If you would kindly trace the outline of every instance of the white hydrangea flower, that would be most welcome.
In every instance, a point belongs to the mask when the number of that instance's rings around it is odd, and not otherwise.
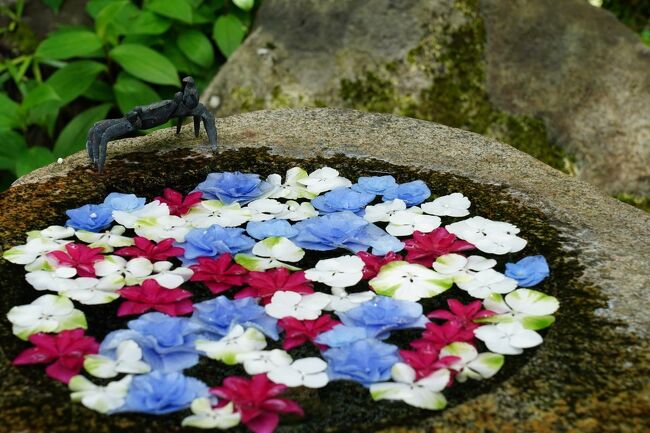
[[[198,340],[194,343],[197,350],[205,353],[209,358],[221,361],[228,365],[233,365],[237,364],[237,358],[240,354],[259,351],[265,348],[267,344],[264,334],[252,327],[246,329],[240,325],[235,325],[230,330],[227,335],[217,341]]]
[[[100,378],[112,378],[122,373],[131,374],[143,374],[148,372],[152,369],[146,362],[142,361],[142,350],[134,340],[126,340],[119,343],[116,350],[116,355],[115,359],[110,358],[102,355],[86,355],[84,361],[84,367],[87,372],[93,376]]]
[[[325,386],[329,383],[329,378],[326,372],[327,364],[323,359],[316,357],[309,357],[296,360],[289,365],[278,367],[268,372],[267,376],[272,382],[290,387],[304,386],[308,388],[321,388]]]
[[[129,388],[132,380],[132,376],[128,375],[118,381],[111,382],[105,386],[99,386],[94,384],[82,375],[73,376],[68,385],[71,392],[71,400],[74,402],[80,402],[88,408],[104,414],[109,413],[118,409],[124,405]]]
[[[259,351],[237,354],[237,362],[242,364],[247,374],[252,375],[266,373],[276,368],[290,365],[293,361],[291,356],[286,351],[278,349],[274,349],[269,351]]]
[[[72,288],[76,281],[72,279],[78,274],[75,268],[63,266],[50,271],[35,271],[26,273],[25,278],[28,283],[36,290],[41,291],[48,291],[59,292],[68,288]]]
[[[123,284],[128,286],[139,285],[146,279],[154,279],[163,287],[170,289],[177,288],[185,282],[189,280],[193,274],[192,270],[188,268],[182,267],[173,268],[172,262],[166,261],[160,261],[152,263],[150,260],[144,257],[137,257],[127,260],[122,257],[113,255],[108,255],[104,261],[95,263],[94,268],[97,275],[102,277],[113,276],[119,276],[123,278]]]
[[[125,247],[130,246],[134,244],[134,240],[131,238],[123,235],[127,229],[123,226],[119,225],[115,225],[109,230],[98,233],[82,230],[78,230],[75,234],[78,239],[89,244],[89,247],[93,248],[102,247],[104,253],[109,253],[114,251],[114,248]]]
[[[86,317],[82,311],[75,309],[73,303],[67,297],[47,294],[36,299],[32,303],[11,308],[7,314],[7,319],[13,324],[13,333],[23,340],[27,340],[29,336],[40,332],[49,333],[47,332],[57,333],[66,330],[78,328],[87,329]]]
[[[453,283],[453,279],[448,276],[442,275],[433,270],[421,265],[409,263],[405,261],[394,261],[383,266],[377,276],[369,281],[369,285],[374,289],[377,294],[386,296],[390,296],[396,299],[417,302],[421,299],[435,296],[449,289]]]
[[[330,259],[319,260],[314,268],[305,271],[305,277],[309,280],[322,283],[332,287],[336,287],[341,288],[354,286],[362,279],[364,266],[364,262],[360,257],[353,255],[348,255]]]
[[[418,207],[412,207],[406,210],[394,212],[389,219],[389,223],[386,228],[386,231],[393,236],[410,236],[416,231],[427,233],[431,232],[440,226],[441,222],[440,218],[436,216],[426,215],[422,215],[422,210]]]
[[[287,208],[284,212],[277,215],[276,218],[279,219],[284,219],[292,221],[299,221],[317,216],[319,215],[318,211],[316,210],[310,202],[304,202],[300,203],[295,201],[290,200],[285,203]]]
[[[498,314],[481,319],[481,322],[491,323],[500,322],[518,322],[527,329],[536,330],[544,329],[552,324],[555,320],[552,314],[556,312],[559,307],[559,303],[557,298],[532,289],[518,289],[505,296],[505,300],[500,294],[493,294],[486,299],[483,303],[485,308]]]
[[[302,295],[298,293],[290,291],[277,291],[273,296],[270,303],[264,306],[266,313],[272,317],[279,319],[286,317],[293,317],[299,320],[315,320],[320,316],[322,311],[329,303],[331,299],[330,295],[319,292],[307,295]]]
[[[124,286],[124,279],[118,274],[111,274],[99,279],[86,277],[78,278],[72,281],[72,285],[59,291],[60,294],[83,304],[90,305],[95,305],[109,303],[119,298],[118,290]]]
[[[542,337],[535,331],[524,328],[520,322],[512,322],[510,323],[498,323],[494,325],[490,325],[482,326],[474,330],[475,336],[486,344],[487,348],[493,352],[508,355],[517,355],[523,353],[523,349],[534,347],[541,344],[543,341]]]
[[[519,229],[514,225],[504,222],[494,221],[478,216],[450,224],[446,226],[447,230],[459,238],[471,243],[478,249],[484,252],[492,254],[505,254],[520,251],[526,246],[527,241],[517,236]]]
[[[266,198],[256,200],[249,203],[246,208],[250,213],[252,221],[265,221],[273,219],[282,214],[286,213],[288,210],[288,205],[275,200]]]
[[[458,361],[454,362],[449,368],[457,372],[455,380],[462,383],[469,379],[477,380],[488,379],[492,377],[500,370],[504,363],[504,355],[490,352],[479,353],[473,345],[465,342],[454,342],[442,348],[440,352],[440,357],[451,356],[459,358]]]
[[[471,204],[470,200],[462,194],[458,192],[439,197],[430,202],[421,204],[420,206],[425,213],[438,216],[442,216],[461,217],[469,215],[469,208]]]
[[[459,254],[451,253],[440,256],[433,262],[432,267],[436,272],[453,277],[455,282],[462,281],[470,281],[477,272],[493,268],[498,262],[493,259],[488,259],[484,257],[476,255],[466,257]]]
[[[167,204],[155,200],[143,207],[130,212],[124,211],[113,211],[113,216],[116,222],[127,228],[132,228],[140,236],[145,237],[150,240],[157,242],[167,238],[173,238],[178,242],[184,242],[186,234],[194,228],[183,218],[170,214]]]
[[[64,250],[66,244],[70,242],[65,240],[55,240],[45,237],[35,237],[28,240],[26,244],[13,247],[7,250],[3,254],[3,258],[12,263],[16,264],[25,265],[25,270],[36,270],[44,264],[45,256],[52,251],[60,250]],[[36,262],[38,262],[37,266],[29,267]]]
[[[197,205],[191,208],[189,212],[183,217],[191,227],[202,228],[207,228],[215,224],[224,227],[236,227],[251,220],[251,213],[249,209],[241,207],[240,203],[236,202],[229,204],[225,204],[218,200],[204,200]]]
[[[57,225],[53,225],[41,230],[36,230],[27,232],[27,241],[38,238],[42,238],[55,241],[69,238],[75,235],[75,229],[71,227],[66,227]]]
[[[392,367],[391,372],[392,378],[394,382],[386,382],[371,384],[370,389],[370,393],[373,400],[400,400],[412,406],[429,410],[440,410],[446,407],[447,402],[444,396],[441,392],[449,383],[450,373],[448,369],[442,369],[438,370],[426,377],[416,381],[416,373],[414,369],[407,364],[399,362]]]
[[[287,264],[286,262],[294,263],[299,261],[305,256],[305,251],[296,245],[289,239],[282,237],[270,237],[256,243],[252,250],[253,255],[247,254],[237,254],[234,261],[250,271],[264,271],[272,268],[283,267],[293,271],[299,270],[299,268]]]
[[[511,292],[517,288],[517,281],[508,277],[503,274],[492,269],[487,269],[475,273],[471,275],[471,279],[456,282],[459,288],[468,292],[474,298],[484,299],[494,293],[502,294]]]
[[[232,401],[220,408],[213,408],[210,399],[206,397],[202,397],[193,400],[191,406],[191,410],[193,414],[183,419],[182,426],[187,427],[191,427],[205,429],[214,429],[227,430],[240,424],[241,420],[241,414],[235,411]]]
[[[303,168],[295,167],[290,169],[286,172],[285,181],[283,184],[280,174],[273,174],[267,177],[267,182],[268,182],[276,187],[274,193],[269,196],[269,198],[280,198],[296,200],[295,199],[303,198],[311,200],[318,195],[315,193],[309,192],[305,186],[299,183],[299,181],[308,178],[308,174]]]
[[[406,211],[407,207],[406,203],[400,199],[396,199],[388,201],[379,204],[366,206],[364,215],[364,219],[371,223],[380,222],[389,222],[391,216],[400,211]]]
[[[373,291],[368,291],[353,293],[348,293],[344,288],[332,287],[332,294],[330,302],[324,309],[326,311],[333,311],[337,313],[348,311],[359,306],[359,305],[372,299],[377,295]]]
[[[317,195],[340,187],[350,187],[353,183],[349,180],[340,176],[338,171],[330,167],[324,167],[314,171],[306,178],[299,179],[297,182],[305,186],[309,192]]]

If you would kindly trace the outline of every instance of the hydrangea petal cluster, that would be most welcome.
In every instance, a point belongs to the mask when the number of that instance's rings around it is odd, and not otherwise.
[[[430,411],[446,407],[445,388],[497,376],[506,365],[505,356],[519,354],[542,343],[545,329],[554,323],[559,300],[535,289],[551,274],[544,256],[519,253],[526,245],[525,228],[471,214],[472,203],[462,192],[442,192],[421,180],[397,181],[392,175],[362,176],[355,180],[328,166],[309,171],[293,166],[283,173],[212,172],[187,195],[167,187],[152,201],[124,192],[112,192],[100,204],[87,204],[67,211],[67,224],[28,231],[25,243],[4,251],[3,258],[26,269],[25,281],[36,290],[48,292],[29,304],[15,306],[6,313],[14,334],[25,342],[15,354],[14,365],[43,364],[46,374],[69,385],[72,400],[103,414],[134,412],[161,416],[189,409],[182,426],[207,429],[227,429],[241,424],[255,433],[272,433],[286,417],[297,423],[303,414],[302,399],[318,388],[330,389],[350,380],[368,389],[368,400],[390,400]],[[192,376],[199,361],[226,364],[229,371],[245,372],[248,377],[228,376],[219,383],[205,383]],[[90,324],[98,323],[97,315],[111,314],[121,324],[100,334],[89,331],[84,310],[93,315]],[[298,388],[295,401],[282,397],[287,388]]]

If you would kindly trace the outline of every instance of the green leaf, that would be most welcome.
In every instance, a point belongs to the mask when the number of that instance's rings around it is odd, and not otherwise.
[[[54,154],[58,157],[63,157],[71,154],[84,148],[89,129],[98,121],[104,119],[112,105],[107,103],[86,110],[74,117],[61,132],[54,146]]]
[[[112,87],[104,81],[98,80],[94,80],[90,86],[82,95],[87,98],[95,101],[106,102],[110,102],[114,101],[114,96]]]
[[[54,11],[58,13],[62,4],[63,4],[64,0],[42,0],[43,3],[49,7]]]
[[[102,41],[95,33],[87,30],[67,30],[65,31],[58,31],[49,35],[38,47],[35,53],[35,57],[47,59],[67,59],[72,57],[85,56],[93,54],[102,47]]]
[[[46,101],[33,107],[26,112],[25,119],[25,124],[30,125],[34,124],[42,127],[46,130],[48,135],[51,137],[53,133],[58,115],[61,107],[60,100],[55,100],[51,101]]]
[[[118,44],[118,36],[128,34],[140,15],[140,10],[133,4],[126,0],[121,0],[114,2],[101,10],[96,19],[95,24],[96,31],[100,38],[112,45]]]
[[[101,11],[108,6],[116,2],[115,0],[89,0],[85,7],[86,12],[94,19],[96,19]]]
[[[192,7],[186,0],[152,0],[144,4],[145,8],[164,16],[187,23],[192,23]]]
[[[180,86],[180,82],[178,78],[178,73],[175,67],[167,58],[155,51],[142,45],[134,44],[123,44],[112,49],[109,54],[122,68],[132,75],[145,81],[156,84]]]
[[[193,29],[182,31],[177,39],[177,45],[179,48],[190,60],[199,65],[207,68],[213,63],[214,59],[213,47],[209,39],[200,31]]]
[[[61,103],[65,104],[73,100],[85,92],[92,84],[95,80],[98,74],[106,69],[105,65],[100,63],[88,60],[72,62],[55,72],[45,83],[51,86],[61,99]]]
[[[23,136],[12,130],[0,130],[0,169],[3,170],[15,171],[16,160],[19,156],[21,154],[25,152],[27,148],[26,142]]]
[[[229,57],[240,45],[246,33],[246,28],[236,16],[232,14],[227,14],[219,17],[215,23],[213,29],[213,37],[219,48],[226,57]]]
[[[46,83],[42,83],[31,90],[22,101],[22,108],[26,110],[30,109],[38,105],[42,104],[46,102],[61,102],[61,98],[57,93],[52,86]]]
[[[177,68],[181,72],[192,75],[199,75],[205,72],[204,71],[203,68],[190,61],[184,53],[174,44],[166,44],[163,49],[163,53]]]
[[[20,127],[23,124],[22,119],[19,113],[19,104],[12,100],[4,93],[0,92],[0,128],[4,128],[7,129]]]
[[[136,34],[157,35],[165,33],[171,26],[172,22],[168,19],[147,10],[141,12],[129,30],[127,34]]]
[[[115,95],[119,109],[122,113],[126,113],[136,106],[145,105],[160,100],[160,96],[151,87],[139,80],[121,71],[114,87]]]
[[[233,0],[233,2],[236,6],[245,11],[249,11],[254,7],[255,1],[256,0]]]
[[[46,165],[52,162],[56,159],[52,152],[47,148],[39,146],[35,146],[28,149],[23,153],[19,157],[16,161],[16,175],[20,177],[36,169]]]

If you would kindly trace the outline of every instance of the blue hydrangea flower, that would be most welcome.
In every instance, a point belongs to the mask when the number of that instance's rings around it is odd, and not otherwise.
[[[126,194],[114,192],[108,195],[105,199],[103,204],[107,206],[113,210],[129,212],[142,208],[146,204],[146,199],[138,197],[133,194]]]
[[[383,197],[384,202],[395,199],[401,199],[409,206],[415,206],[420,204],[430,197],[431,191],[424,182],[420,180],[416,180],[408,183],[401,184],[386,191]]]
[[[367,387],[374,383],[390,380],[391,374],[391,367],[400,360],[397,347],[374,339],[363,339],[342,347],[328,349],[322,353],[328,364],[327,374],[331,381],[339,379],[356,381]]]
[[[172,317],[156,312],[142,315],[137,320],[133,320],[128,323],[129,330],[119,330],[109,333],[101,344],[99,353],[114,359],[117,347],[122,341],[133,340],[143,351],[143,360],[149,364],[153,370],[159,370],[165,372],[180,371],[198,364],[199,356],[193,344],[197,337],[195,333],[198,329],[191,323],[189,318]]]
[[[536,256],[529,256],[520,260],[516,263],[506,263],[506,268],[505,275],[510,278],[515,279],[520,287],[531,287],[536,285],[549,276],[550,272],[548,264],[545,258],[541,254]]]
[[[277,320],[267,315],[264,308],[257,304],[256,298],[244,298],[232,301],[223,295],[213,299],[193,305],[195,310],[190,320],[197,326],[202,337],[211,340],[218,340],[227,334],[231,327],[238,324],[244,327],[253,327],[276,341],[279,338]]]
[[[222,172],[220,173],[212,173],[207,176],[206,180],[202,182],[197,186],[196,190],[203,192],[203,199],[217,199],[227,204],[235,202],[246,203],[261,197],[270,192],[274,187],[269,183],[261,180],[258,174],[246,174],[239,172]]]
[[[350,211],[354,213],[360,213],[368,204],[374,200],[375,195],[367,192],[361,192],[348,188],[337,188],[313,199],[311,202],[314,207],[324,213],[330,213],[342,211]]]
[[[100,205],[88,204],[78,208],[67,210],[66,215],[70,218],[66,221],[66,225],[75,229],[79,229],[94,232],[98,232],[108,227],[113,222],[112,211],[110,207],[103,204]]]
[[[209,396],[209,390],[206,384],[199,380],[177,372],[165,373],[157,371],[148,374],[136,375],[131,382],[126,398],[125,405],[120,408],[118,412],[135,412],[160,415],[178,411],[189,407],[194,399]]]
[[[367,328],[342,325],[336,325],[335,327],[328,331],[322,333],[317,336],[315,340],[316,343],[325,345],[331,348],[338,347],[342,347],[363,339],[372,338],[368,333],[366,329]]]
[[[178,245],[185,249],[183,257],[184,263],[188,263],[199,257],[213,257],[225,253],[236,254],[242,252],[249,252],[255,244],[254,240],[244,234],[244,230],[239,228],[225,228],[216,224],[206,228],[197,228],[192,230],[186,235],[185,242]]]
[[[292,240],[295,244],[302,248],[320,251],[325,251],[340,248],[345,248],[354,252],[367,251],[368,247],[373,247],[372,254],[384,255],[391,251],[397,252],[403,249],[403,243],[377,226],[369,223],[361,217],[349,211],[343,211],[307,219],[296,223],[294,227],[299,233]]]
[[[277,237],[292,238],[298,234],[298,230],[293,227],[288,221],[284,220],[272,219],[273,220],[261,221],[249,221],[246,227],[247,233],[254,238],[261,240],[271,237]]]
[[[337,314],[344,325],[365,328],[369,336],[381,339],[387,338],[392,330],[416,328],[424,328],[428,321],[422,313],[422,305],[416,302],[397,300],[389,297],[381,296],[377,296],[372,299],[348,311]]]
[[[397,183],[393,176],[388,175],[384,176],[360,177],[357,184],[352,185],[351,189],[377,195],[384,195],[387,191],[397,187]]]

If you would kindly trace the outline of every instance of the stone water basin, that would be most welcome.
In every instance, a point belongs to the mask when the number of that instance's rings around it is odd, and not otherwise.
[[[3,250],[22,242],[27,231],[65,222],[64,210],[99,201],[110,191],[134,193],[151,199],[168,186],[187,193],[210,172],[239,170],[267,175],[299,165],[309,171],[327,164],[349,177],[390,173],[400,182],[423,179],[437,196],[460,191],[473,201],[472,214],[518,224],[529,244],[524,251],[504,258],[508,262],[533,253],[547,256],[552,274],[539,289],[561,300],[555,323],[544,335],[544,344],[519,356],[508,356],[501,372],[493,379],[455,387],[445,392],[450,404],[443,412],[432,413],[389,402],[372,402],[363,386],[345,382],[319,390],[292,390],[289,396],[302,402],[306,418],[283,418],[278,432],[347,431],[417,431],[608,432],[642,432],[650,428],[648,321],[649,300],[643,289],[650,288],[650,218],[645,213],[606,197],[586,184],[570,178],[505,145],[471,133],[411,119],[338,110],[280,110],[219,119],[220,151],[215,155],[186,128],[178,138],[168,131],[113,143],[105,175],[96,175],[82,153],[19,179],[11,189],[0,196],[0,230]],[[0,312],[0,432],[140,432],[180,431],[181,414],[162,417],[138,415],[103,416],[71,402],[66,387],[46,377],[40,367],[12,367],[10,362],[26,345],[11,334],[11,326],[3,316],[12,306],[27,303],[40,295],[25,282],[22,269],[0,259]],[[124,320],[113,319],[111,304],[85,309],[91,333],[99,338],[124,324]],[[213,362],[199,364],[192,373],[212,384],[237,371]],[[427,310],[444,303],[444,296],[427,305]]]

